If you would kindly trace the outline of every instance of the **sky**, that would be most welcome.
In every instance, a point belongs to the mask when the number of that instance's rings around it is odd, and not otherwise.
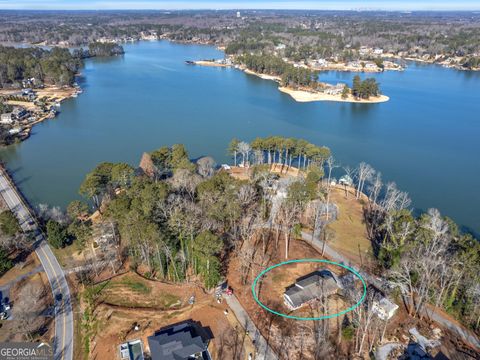
[[[0,9],[27,9],[50,10],[99,10],[122,9],[240,9],[307,9],[330,10],[390,10],[394,11],[421,10],[480,10],[480,0],[416,0],[320,0],[212,0],[174,0],[168,1],[158,0],[40,0],[0,0]]]

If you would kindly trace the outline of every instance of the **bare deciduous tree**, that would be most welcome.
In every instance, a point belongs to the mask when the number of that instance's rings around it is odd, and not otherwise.
[[[216,164],[213,158],[208,156],[207,157],[203,157],[198,160],[197,163],[197,170],[199,174],[203,177],[207,178],[212,176],[214,173]]]

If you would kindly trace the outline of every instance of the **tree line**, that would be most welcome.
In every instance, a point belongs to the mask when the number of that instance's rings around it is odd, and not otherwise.
[[[53,48],[50,50],[46,50],[39,48],[19,48],[0,46],[0,87],[21,87],[21,80],[35,78],[35,85],[39,85],[52,83],[58,85],[72,85],[74,81],[74,77],[81,65],[81,59],[72,55],[68,49],[58,48]]]
[[[233,139],[228,146],[228,152],[233,158],[235,167],[239,163],[245,166],[250,163],[259,164],[273,164],[275,163],[290,167],[295,163],[299,169],[306,169],[313,165],[322,168],[325,161],[331,155],[330,151],[327,147],[314,145],[303,139],[291,138],[287,138],[279,136],[271,136],[264,138],[257,137],[250,143]],[[241,162],[238,162],[240,156]]]
[[[472,56],[462,60],[462,65],[464,68],[472,70],[472,69],[476,69],[480,68],[480,57],[479,57]]]
[[[480,31],[478,15],[454,13],[418,13],[401,16],[397,13],[357,13],[348,12],[327,14],[298,12],[249,13],[246,21],[233,18],[232,13],[224,12],[203,12],[197,17],[187,13],[173,12],[168,14],[154,13],[147,14],[122,12],[106,12],[102,14],[83,14],[67,13],[63,15],[4,13],[5,20],[0,26],[0,40],[4,42],[62,44],[73,47],[84,46],[103,37],[114,39],[139,39],[141,31],[153,31],[175,41],[208,43],[225,46],[227,54],[236,54],[254,52],[274,52],[279,43],[286,45],[283,55],[295,61],[323,58],[332,58],[342,61],[358,60],[364,58],[358,50],[363,46],[383,48],[387,52],[407,57],[424,58],[440,62],[451,56],[469,57],[480,52]]]
[[[83,64],[83,59],[90,57],[100,56],[110,56],[119,55],[124,53],[123,47],[114,43],[103,43],[95,42],[89,44],[88,49],[75,49],[71,53],[69,49],[55,47],[49,50],[36,47],[24,48],[19,48],[0,46],[0,87],[9,87],[22,88],[22,80],[35,79],[28,84],[34,87],[38,87],[45,84],[66,85],[73,85],[75,76],[78,71]]]
[[[480,261],[480,242],[469,233],[462,232],[454,221],[441,215],[437,209],[430,209],[416,218],[409,208],[411,202],[407,193],[398,190],[394,182],[383,184],[381,173],[365,163],[361,163],[354,171],[346,167],[346,171],[354,179],[357,199],[361,199],[364,193],[369,200],[364,207],[364,214],[367,226],[368,235],[372,242],[374,253],[384,277],[388,279],[407,305],[409,314],[421,318],[425,316],[427,304],[432,304],[459,318],[465,324],[478,332],[480,328],[480,301],[478,285],[480,278],[478,268]]]
[[[368,78],[362,81],[359,75],[355,75],[353,81],[353,85],[351,91],[352,95],[358,98],[365,99],[369,99],[370,96],[379,96],[380,94],[379,84],[377,82],[374,78]]]
[[[88,45],[88,53],[86,53],[86,57],[104,57],[120,55],[124,54],[124,50],[122,46],[115,43],[109,43],[93,42]]]
[[[282,86],[296,87],[301,86],[314,88],[318,86],[318,72],[302,67],[295,67],[291,64],[287,63],[277,56],[266,54],[259,55],[245,54],[237,58],[237,60],[248,68],[248,69],[261,74],[266,74],[281,77]]]
[[[215,286],[220,279],[222,272],[221,256],[232,235],[232,228],[242,212],[242,204],[238,196],[242,183],[225,174],[213,174],[214,163],[209,158],[201,159],[195,164],[191,162],[183,145],[178,144],[171,147],[164,147],[145,155],[150,160],[150,170],[137,172],[126,164],[101,163],[87,175],[80,188],[80,192],[91,199],[104,216],[117,224],[125,251],[133,263],[134,268],[142,264],[147,267],[149,277],[177,282],[201,278],[207,288]]]

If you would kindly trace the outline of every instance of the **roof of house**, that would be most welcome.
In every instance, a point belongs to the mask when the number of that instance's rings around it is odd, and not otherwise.
[[[120,354],[120,358],[123,360],[144,360],[143,352],[143,348],[142,341],[140,340],[132,340],[134,341],[129,341],[119,346]]]
[[[378,306],[384,310],[385,312],[389,313],[398,309],[399,306],[388,299],[384,297],[385,298],[381,298],[378,302]]]
[[[148,341],[150,349],[152,360],[181,360],[186,359],[195,354],[204,352],[206,350],[208,343],[207,337],[202,328],[193,322],[184,322],[184,323],[173,325],[162,329],[153,336],[148,337]]]
[[[342,286],[337,282],[337,278],[329,270],[318,270],[301,278],[297,279],[296,283],[285,291],[285,295],[289,298],[292,304],[296,308],[304,304],[323,295],[330,295],[337,291]]]

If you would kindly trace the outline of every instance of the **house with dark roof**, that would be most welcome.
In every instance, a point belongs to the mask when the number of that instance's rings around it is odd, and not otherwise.
[[[152,336],[148,337],[148,342],[152,360],[188,360],[192,359],[207,360],[211,360],[208,348],[209,340],[212,338],[207,329],[205,329],[198,323],[191,321],[181,322],[161,329]]]
[[[341,282],[337,275],[330,271],[325,269],[321,270],[318,270],[296,280],[295,284],[287,288],[284,294],[284,304],[291,310],[295,310],[307,304],[324,296],[330,296],[334,294],[343,287]]]

